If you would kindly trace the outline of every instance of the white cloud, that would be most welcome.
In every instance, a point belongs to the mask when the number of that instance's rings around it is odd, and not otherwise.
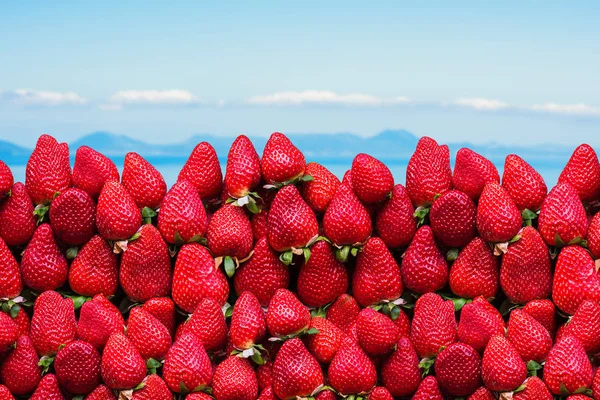
[[[600,107],[594,107],[583,103],[571,104],[558,104],[552,102],[538,105],[533,105],[530,109],[534,111],[552,113],[562,114],[569,115],[600,115]]]
[[[385,98],[364,94],[340,94],[331,91],[313,90],[307,90],[298,92],[291,91],[285,92],[278,92],[267,95],[250,97],[246,101],[247,104],[258,105],[290,105],[294,106],[305,105],[333,105],[356,106],[378,106],[408,103],[410,100],[405,97]]]
[[[110,97],[109,104],[116,105],[188,105],[199,104],[200,102],[198,98],[190,92],[186,90],[181,90],[175,89],[173,90],[125,90],[119,91]]]
[[[55,107],[62,106],[74,105],[78,106],[87,104],[88,100],[76,93],[72,92],[39,91],[28,89],[17,89],[15,90],[0,92],[0,98],[6,100],[10,103],[21,106]]]
[[[462,107],[466,107],[471,108],[476,110],[487,111],[493,111],[505,109],[509,107],[507,103],[496,100],[483,98],[462,98],[455,100],[454,104]]]

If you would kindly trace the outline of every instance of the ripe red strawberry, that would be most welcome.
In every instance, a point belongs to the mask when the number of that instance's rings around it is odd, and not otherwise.
[[[327,311],[327,319],[335,325],[341,330],[346,333],[350,326],[355,323],[356,320],[360,311],[360,307],[356,300],[351,296],[347,294],[341,294],[330,306]]]
[[[268,387],[271,387],[272,383],[272,370],[273,362],[267,359],[264,364],[257,366],[256,372],[259,388],[259,390],[263,390]]]
[[[417,300],[414,310],[414,316],[412,321],[410,338],[419,357],[423,358],[428,357],[428,358],[435,357],[439,352],[443,346],[447,346],[457,340],[457,325],[454,312],[454,306],[451,300],[444,301],[439,295],[433,293],[426,293]]]
[[[234,306],[231,320],[229,336],[231,344],[235,349],[243,351],[251,349],[262,340],[266,332],[266,325],[265,314],[260,305],[257,298],[250,292],[243,292],[237,300]]]
[[[591,253],[594,259],[600,258],[600,213],[596,213],[590,220],[587,235],[587,241],[588,249]]]
[[[220,269],[215,268],[214,260],[206,248],[196,243],[192,243],[182,246],[178,254],[173,275],[172,294],[173,300],[180,308],[189,313],[193,312],[203,298],[212,298],[221,306],[225,304],[229,294],[229,289],[226,277]]]
[[[576,189],[568,183],[562,183],[556,185],[550,192],[544,201],[540,212],[538,224],[540,233],[548,245],[557,246],[562,246],[585,238],[587,233],[588,226],[588,222],[585,210],[578,196]]]
[[[109,338],[114,333],[123,333],[125,324],[122,315],[115,305],[114,305],[102,295],[95,295],[93,299],[84,303],[80,310],[80,315],[77,327],[77,337],[82,340],[91,344],[98,350],[102,350]]]
[[[305,174],[312,176],[312,180],[301,183],[301,192],[302,196],[309,206],[317,213],[321,214],[325,212],[340,185],[340,180],[325,167],[320,164],[313,162],[307,164]]]
[[[393,398],[389,391],[384,387],[382,386],[378,386],[374,388],[373,389],[369,395],[369,400],[393,400]],[[333,398],[334,399],[336,399],[335,394]]]
[[[16,317],[13,318],[17,328],[17,336],[19,337],[23,335],[29,335],[30,331],[30,319],[28,315],[22,307],[20,307]],[[10,315],[10,311],[6,314]]]
[[[66,398],[61,391],[57,378],[54,374],[48,374],[43,377],[38,385],[35,391],[30,398],[30,400],[66,400]]]
[[[68,270],[66,259],[55,242],[53,231],[49,224],[42,224],[37,228],[33,237],[24,252],[21,263],[21,268],[23,283],[30,288],[36,291],[41,292],[55,289],[61,286],[66,282]]]
[[[432,230],[429,226],[422,226],[416,233],[413,240],[406,251],[401,264],[402,280],[407,289],[414,291],[421,294],[439,290],[445,286],[448,280],[449,269],[445,259],[435,242]]]
[[[476,206],[472,199],[465,193],[456,190],[452,190],[443,194],[432,204],[429,215],[431,228],[436,238],[442,246],[453,247],[462,247],[468,244],[477,234],[475,222],[476,216]]]
[[[251,222],[253,234],[254,241],[257,242],[264,237],[267,238],[267,230],[268,212],[263,209],[260,212],[253,214],[251,218]]]
[[[90,393],[85,399],[86,400],[117,400],[114,394],[106,385],[102,384],[102,385],[97,386],[95,390]]]
[[[228,330],[225,317],[219,304],[213,300],[208,298],[203,298],[194,312],[184,326],[183,333],[191,333],[197,337],[207,351],[217,351],[223,348],[227,341],[227,332]]]
[[[287,341],[282,345],[275,359],[272,370],[273,390],[274,394],[280,399],[285,400],[293,400],[298,396],[303,397],[311,395],[317,388],[323,385],[324,379],[320,366],[316,359],[310,354],[300,339],[295,338]]]
[[[170,294],[172,273],[168,247],[161,236],[159,231],[151,224],[142,225],[138,238],[130,242],[122,257],[120,268],[120,284],[127,295],[134,301],[143,302],[155,297],[166,296]]]
[[[552,275],[550,259],[548,249],[538,231],[532,227],[526,226],[520,233],[520,239],[508,245],[508,249],[502,258],[500,270],[500,283],[501,287],[511,301],[515,303],[524,304],[532,300],[550,297],[552,282]]]
[[[173,345],[169,351],[163,367],[163,377],[172,392],[180,393],[183,391],[194,391],[198,388],[205,387],[209,385],[212,379],[213,371],[209,358],[200,341],[194,335],[188,334],[183,334]]]
[[[14,178],[12,172],[8,166],[4,162],[0,160],[0,200],[4,199],[9,193],[14,183]]]
[[[388,247],[393,248],[406,248],[410,243],[417,229],[417,224],[414,215],[414,208],[405,188],[400,184],[396,184],[393,189],[391,197],[379,210],[376,216],[375,223],[376,230],[378,234]]]
[[[116,241],[126,240],[133,236],[139,228],[141,224],[141,214],[129,192],[119,182],[109,181],[104,186],[99,196],[96,211],[96,222],[98,231],[105,239]]]
[[[278,289],[270,303],[266,315],[266,323],[268,331],[271,335],[280,337],[297,334],[307,329],[310,323],[310,312],[296,297],[293,293],[286,289]]]
[[[216,400],[253,400],[257,398],[258,394],[258,382],[253,368],[248,360],[235,356],[230,356],[219,364],[215,370],[212,386],[213,390],[213,395]]]
[[[458,342],[450,345],[439,353],[435,363],[435,373],[441,387],[445,392],[453,396],[460,397],[464,397],[473,393],[481,384],[481,358],[475,349],[467,344]]]
[[[38,365],[38,356],[32,342],[28,336],[23,335],[18,339],[15,350],[12,351],[0,367],[0,378],[13,395],[18,395],[23,396],[33,392],[41,379],[41,369]]]
[[[584,300],[579,306],[577,310],[565,327],[563,331],[563,335],[571,335],[579,340],[588,354],[593,355],[600,352],[600,335],[597,334],[600,332],[600,304],[596,301]]]
[[[397,327],[399,331],[400,337],[410,337],[411,322],[409,318],[406,313],[399,308],[398,307],[399,314],[398,312],[398,317],[394,320],[393,321],[394,323]]]
[[[472,199],[477,201],[485,185],[489,183],[500,184],[500,178],[497,170],[493,163],[479,154],[467,148],[461,148],[456,155],[456,160],[452,182],[454,188],[466,193]]]
[[[558,341],[550,351],[544,367],[544,381],[546,385],[553,394],[558,395],[565,394],[564,389],[568,393],[573,393],[579,389],[592,387],[592,367],[590,362],[581,343],[575,337],[566,334],[563,338]]]
[[[267,306],[277,290],[281,288],[287,288],[290,280],[289,272],[286,266],[280,261],[278,256],[271,248],[265,236],[256,243],[252,257],[239,268],[234,276],[234,284],[236,293],[240,294],[245,291],[249,291],[255,295],[262,306]]]
[[[141,356],[138,351],[125,335],[121,333],[115,333],[110,336],[107,342],[102,355],[101,364],[101,374],[104,382],[110,389],[132,389],[142,382],[146,374],[146,366]]]
[[[127,324],[127,337],[145,361],[151,358],[159,361],[164,359],[171,345],[172,341],[171,336],[167,328],[156,318],[151,314],[140,307],[134,307],[130,312],[129,318]]]
[[[387,166],[377,159],[364,153],[360,153],[354,158],[351,171],[353,176],[352,185],[354,191],[359,199],[365,203],[370,204],[382,202],[388,197],[394,186],[394,179],[391,172]]]
[[[35,348],[40,356],[50,356],[56,354],[60,346],[67,344],[76,338],[77,331],[73,301],[69,298],[63,299],[59,293],[52,291],[46,291],[37,298],[34,304],[33,316],[31,320],[30,337]]]
[[[158,319],[169,331],[172,337],[175,330],[175,305],[171,299],[167,297],[158,297],[150,299],[143,304],[142,308],[147,311]]]
[[[600,394],[600,372],[599,374],[597,369],[594,375],[592,388],[594,397],[597,398]]]
[[[316,359],[321,363],[326,364],[330,363],[340,347],[344,334],[336,325],[324,318],[320,317],[312,317],[310,324],[309,329],[315,329],[318,331],[316,334],[308,335],[303,338],[305,344],[307,348]]]
[[[533,300],[529,302],[523,307],[523,311],[528,313],[547,329],[551,336],[554,336],[556,329],[556,321],[555,308],[554,304],[551,300],[545,299],[540,300]]]
[[[600,301],[600,273],[595,266],[594,261],[586,250],[579,246],[572,245],[563,248],[559,254],[556,264],[553,283],[552,294],[552,299],[555,305],[565,313],[573,315],[584,300]]]
[[[57,380],[61,387],[74,394],[88,394],[100,384],[101,376],[100,372],[101,360],[99,352],[90,344],[86,342],[77,340],[68,344],[57,353],[54,365]]]
[[[553,396],[552,395],[542,380],[536,376],[532,376],[527,379],[524,384],[524,389],[521,391],[513,393],[513,399],[518,400],[552,400]]]
[[[18,338],[19,338],[17,325],[9,315],[2,312],[0,312],[0,354],[2,354],[6,351],[13,345],[14,345]]]
[[[108,181],[120,181],[119,172],[112,160],[100,153],[87,146],[82,146],[77,149],[72,177],[73,186],[86,192],[96,201],[104,185]]]
[[[363,249],[357,257],[356,266],[352,279],[353,294],[359,304],[365,307],[380,303],[385,300],[397,300],[402,294],[403,290],[403,286],[400,274],[400,269],[392,255],[380,238],[372,237],[367,242]]]
[[[535,169],[520,157],[514,154],[511,154],[506,157],[502,179],[502,186],[509,194],[517,206],[520,211],[527,209],[535,212],[540,209],[548,191],[543,178]]]
[[[490,339],[483,355],[482,366],[482,376],[485,386],[492,391],[497,391],[502,392],[515,390],[524,382],[527,376],[527,370],[526,365],[513,345],[502,335],[496,335]]]
[[[385,360],[381,368],[381,373],[382,383],[394,397],[403,397],[412,395],[417,389],[421,381],[421,372],[419,368],[419,360],[411,342],[408,338],[401,338],[397,344],[397,348],[392,355]]]
[[[9,390],[5,385],[0,385],[0,398],[3,400],[15,400],[15,399],[12,394]]]
[[[23,246],[27,244],[33,235],[36,228],[36,222],[34,216],[34,207],[31,199],[25,187],[22,183],[18,182],[12,186],[11,195],[0,204],[0,237],[5,241],[8,246]]]
[[[418,207],[431,205],[436,195],[440,195],[452,188],[452,173],[450,165],[450,155],[448,147],[445,145],[439,146],[435,140],[425,136],[420,139],[416,147],[415,153],[411,157],[408,163],[406,171],[406,189],[414,205]]]
[[[541,363],[545,360],[552,346],[552,339],[548,331],[537,320],[521,309],[515,309],[511,312],[507,327],[507,338],[515,348],[525,362],[532,360]]]
[[[225,178],[224,181],[227,195],[234,198],[241,198],[246,196],[257,187],[261,179],[261,167],[259,157],[252,143],[248,137],[244,135],[239,135],[232,144],[228,154]]]
[[[68,277],[69,284],[72,290],[80,295],[92,297],[97,294],[102,294],[105,296],[110,296],[115,294],[118,284],[117,258],[108,244],[101,236],[97,235],[89,240],[81,249],[73,261],[69,270]]]
[[[516,205],[506,190],[496,183],[490,183],[485,186],[480,197],[477,209],[477,228],[481,237],[488,242],[506,242],[512,239],[520,230],[522,223],[521,215]]]
[[[262,176],[267,183],[276,184],[292,181],[303,176],[306,168],[306,163],[304,155],[292,143],[283,133],[275,132],[270,137],[265,146],[261,163]]]
[[[398,328],[389,317],[369,308],[365,308],[359,314],[356,321],[356,326],[358,338],[358,342],[363,350],[370,356],[382,355],[390,352],[400,338],[400,333]]]
[[[201,392],[195,392],[197,393],[192,393],[186,396],[185,399],[188,400],[210,400],[214,398],[209,395]],[[275,399],[277,398],[273,397],[274,400],[277,400]]]
[[[0,298],[14,298],[18,296],[23,289],[23,284],[19,267],[19,265],[8,247],[2,238],[0,238]]]
[[[443,400],[444,398],[441,392],[437,379],[433,376],[430,375],[425,377],[421,382],[417,390],[412,398],[414,400]]]
[[[49,204],[52,200],[57,192],[61,192],[71,186],[71,172],[69,156],[69,149],[67,143],[59,143],[50,135],[44,134],[39,137],[35,148],[28,161],[26,169],[26,180],[25,184],[34,204]]]
[[[172,400],[173,396],[166,384],[162,378],[155,374],[151,374],[144,379],[143,383],[143,387],[139,390],[134,391],[131,400]]]
[[[171,244],[183,244],[180,242],[188,242],[204,236],[206,232],[208,223],[206,213],[200,197],[192,184],[184,180],[178,182],[173,185],[164,198],[161,204],[158,219],[158,227],[167,242]]]
[[[476,237],[459,253],[450,270],[449,277],[449,285],[453,293],[462,298],[474,298],[481,295],[485,298],[491,298],[495,297],[498,289],[499,263],[498,258],[494,256],[492,251],[488,245],[483,239]]]
[[[492,392],[484,386],[482,386],[476,390],[472,395],[468,397],[468,400],[495,400],[496,398]]]
[[[347,291],[349,278],[345,266],[336,259],[331,245],[325,241],[322,240],[315,243],[311,248],[311,258],[301,266],[297,281],[297,292],[298,296],[303,303],[310,307],[320,307],[330,303]]]
[[[477,297],[472,303],[466,304],[462,307],[460,320],[458,326],[458,340],[471,346],[478,352],[482,354],[490,338],[495,335],[504,334],[505,328],[503,317],[497,309],[482,297]]]
[[[223,177],[219,160],[215,150],[208,142],[202,142],[197,144],[179,173],[177,181],[187,180],[195,187],[199,195],[202,200],[211,200],[218,197],[221,194]]]
[[[377,379],[377,372],[374,365],[358,344],[349,337],[345,337],[342,342],[336,354],[328,367],[328,379],[331,386],[339,393],[345,395],[367,392],[375,386]]]
[[[593,148],[587,144],[582,144],[576,148],[560,175],[558,179],[558,183],[569,183],[576,189],[582,202],[586,203],[595,201],[600,198],[600,163],[596,154]]]
[[[57,238],[66,245],[77,246],[84,244],[95,234],[96,230],[95,216],[96,208],[94,201],[85,191],[75,188],[69,188],[56,197],[52,203],[49,210],[50,218],[50,222]]]
[[[153,209],[158,208],[167,191],[167,187],[164,179],[161,173],[145,159],[135,152],[130,152],[126,154],[122,176],[122,184],[130,194],[139,209],[146,207]]]

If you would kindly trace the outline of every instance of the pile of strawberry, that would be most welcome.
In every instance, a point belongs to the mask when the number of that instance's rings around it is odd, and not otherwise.
[[[589,145],[579,145],[550,192],[539,173],[517,155],[507,156],[502,179],[491,161],[466,148],[458,151],[452,172],[448,147],[423,136],[407,167],[406,185],[396,184],[385,164],[367,154],[358,154],[341,181],[321,164],[309,163],[284,134],[273,133],[266,145],[261,159],[247,136],[239,136],[230,147],[224,178],[215,149],[205,141],[196,146],[170,190],[159,171],[137,153],[127,153],[121,175],[112,161],[89,147],[79,148],[71,171],[68,146],[42,134],[27,165],[25,184],[14,183],[10,169],[0,161],[0,399],[189,399],[243,400],[262,399],[473,399],[600,399],[600,332],[600,212],[600,162]]]

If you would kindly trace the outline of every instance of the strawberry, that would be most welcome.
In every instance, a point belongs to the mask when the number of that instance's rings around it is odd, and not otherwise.
[[[226,194],[231,197],[236,199],[245,197],[255,190],[261,179],[261,170],[260,159],[252,143],[248,137],[244,135],[239,135],[232,144],[228,154],[225,177],[224,181]]]
[[[261,163],[262,176],[268,184],[278,184],[293,181],[303,176],[306,168],[306,162],[303,154],[292,143],[283,133],[275,132],[270,137],[265,146]]]
[[[553,396],[552,395],[542,380],[536,376],[531,376],[525,381],[523,390],[513,394],[513,399],[518,400],[552,400]]]
[[[201,392],[195,392],[197,393],[192,393],[186,396],[185,399],[188,400],[211,400],[214,398],[209,395]],[[273,397],[274,400],[277,400],[275,399],[277,398]]]
[[[520,233],[520,239],[508,245],[508,249],[502,258],[500,270],[500,283],[501,287],[511,301],[515,303],[524,304],[532,300],[550,297],[552,282],[552,275],[550,259],[548,249],[539,233],[533,227],[527,226]]]
[[[118,182],[120,178],[118,170],[115,164],[109,158],[87,146],[82,146],[77,149],[73,170],[72,179],[73,186],[86,192],[96,201],[105,183],[109,181],[114,181]]]
[[[451,300],[444,301],[439,295],[433,293],[426,293],[417,300],[414,310],[414,315],[411,327],[410,339],[413,344],[418,355],[422,358],[429,357],[427,358],[435,357],[439,352],[443,346],[447,346],[456,341],[457,337],[457,325],[454,312],[454,306]]]
[[[140,307],[134,307],[130,312],[127,324],[127,337],[145,361],[152,359],[159,361],[164,359],[171,345],[172,341],[171,336],[167,328],[156,318],[151,314]]]
[[[320,307],[332,302],[342,294],[346,292],[348,287],[348,273],[344,265],[336,260],[334,252],[331,245],[325,241],[321,240],[316,242],[311,249],[311,258],[301,266],[297,281],[297,292],[298,296],[303,303],[310,307]]]
[[[78,246],[87,242],[95,234],[96,230],[95,216],[96,208],[94,201],[85,191],[75,188],[69,188],[55,198],[50,207],[50,223],[57,237],[62,243],[72,246]]]
[[[445,392],[453,396],[460,397],[464,397],[473,393],[481,384],[481,368],[482,362],[480,356],[474,348],[467,344],[458,342],[460,343],[454,343],[442,350],[436,359],[435,366],[436,376],[441,387]]]
[[[444,398],[441,392],[437,379],[433,376],[426,376],[421,382],[417,390],[412,398],[414,400],[443,400]]]
[[[184,333],[191,333],[197,337],[207,351],[217,351],[223,348],[227,341],[227,332],[228,330],[225,317],[219,304],[210,298],[203,298],[200,302],[191,316],[185,324],[183,330]],[[237,300],[236,307],[240,300]]]
[[[394,186],[394,179],[391,172],[387,166],[377,159],[364,153],[360,153],[354,158],[351,169],[353,178],[352,185],[354,192],[361,201],[368,204],[378,203],[384,201],[390,194]]]
[[[587,353],[591,355],[600,353],[600,337],[597,332],[600,332],[600,304],[596,301],[585,300],[578,306],[577,310],[565,327],[563,334],[571,335],[580,341]]]
[[[576,189],[582,202],[588,203],[600,199],[600,163],[596,154],[593,148],[587,144],[582,144],[576,148],[560,175],[558,179],[558,183],[569,183]]]
[[[500,184],[500,178],[497,170],[493,163],[479,154],[467,148],[461,148],[456,155],[456,159],[452,181],[454,188],[465,193],[473,200],[477,200],[486,184],[491,183]]]
[[[287,341],[282,345],[275,359],[272,372],[273,386],[273,392],[280,400],[290,400],[311,395],[316,389],[323,385],[324,379],[320,366],[317,361],[308,351],[300,339],[296,338]]]
[[[439,290],[445,286],[448,280],[449,269],[445,259],[438,247],[434,239],[432,228],[428,226],[422,226],[416,233],[413,240],[406,251],[403,258],[401,266],[402,279],[407,289],[414,291],[421,294]]]
[[[8,350],[17,340],[19,336],[18,333],[18,329],[16,324],[11,317],[7,314],[0,312],[0,354],[1,354]]]
[[[373,389],[369,395],[369,400],[393,400],[393,398],[389,391],[384,387],[382,386],[378,386],[374,388]],[[334,394],[334,399],[337,398]]]
[[[114,295],[117,289],[118,281],[117,258],[108,244],[101,236],[97,235],[89,240],[81,249],[73,261],[69,270],[68,277],[69,285],[73,291],[81,295],[91,297],[97,294],[102,294],[106,296]]]
[[[476,390],[472,395],[468,397],[468,400],[495,400],[496,398],[492,392],[484,386],[482,386]]]
[[[402,294],[403,290],[403,286],[400,274],[400,269],[397,264],[392,255],[380,238],[372,237],[367,242],[363,249],[357,257],[356,266],[352,279],[353,294],[357,301],[364,307],[374,305],[386,300],[397,300]]]
[[[511,312],[507,327],[507,338],[515,348],[523,360],[527,362],[531,360],[541,363],[545,360],[552,346],[552,339],[549,333],[537,320],[521,309],[515,309]]]
[[[418,207],[431,205],[436,195],[440,195],[452,188],[452,173],[450,165],[450,152],[446,145],[439,146],[435,140],[425,136],[420,139],[416,147],[415,153],[411,157],[408,163],[406,171],[406,189],[414,205]]]
[[[351,296],[347,294],[342,294],[335,300],[327,310],[327,320],[331,322],[344,332],[347,332],[350,326],[355,323],[356,320],[360,311],[360,307],[356,300]]]
[[[14,178],[12,172],[8,166],[4,162],[0,160],[0,200],[4,199],[10,192],[14,183]]]
[[[38,365],[38,356],[31,340],[28,336],[23,335],[17,341],[15,349],[11,352],[6,360],[0,365],[0,378],[13,395],[19,395],[23,396],[33,392],[41,379],[41,369]]]
[[[69,298],[63,299],[59,293],[52,291],[46,291],[37,298],[34,304],[33,315],[31,321],[30,335],[33,345],[40,356],[50,356],[56,354],[61,345],[67,344],[76,338],[77,331],[73,301]]]
[[[3,400],[15,400],[15,399],[12,394],[6,386],[0,384],[0,398]]]
[[[479,199],[477,210],[477,228],[480,235],[485,241],[492,242],[507,242],[517,235],[521,227],[522,223],[521,215],[516,205],[506,190],[496,183],[490,183],[485,186]]]
[[[267,227],[268,216],[268,212],[263,209],[260,212],[253,214],[251,218],[251,222],[253,234],[254,241],[257,242],[264,237],[267,237],[267,233],[268,225]]]
[[[249,349],[257,350],[252,348],[262,340],[266,332],[266,325],[265,314],[260,305],[257,298],[250,292],[243,292],[237,300],[233,308],[231,320],[229,336],[231,343],[235,349],[243,351]]]
[[[551,392],[556,395],[560,395],[572,393],[583,388],[591,388],[593,376],[591,364],[585,352],[583,345],[575,337],[566,334],[563,338],[558,341],[550,351],[544,367],[544,374],[543,378],[546,385]]]
[[[365,308],[359,314],[356,321],[356,326],[358,338],[358,342],[364,351],[371,356],[383,355],[391,351],[394,346],[400,338],[400,333],[398,328],[390,318],[369,308]]]
[[[41,292],[47,290],[52,290],[61,286],[66,282],[68,269],[66,260],[55,241],[52,229],[49,224],[42,224],[36,230],[32,239],[29,243],[24,251],[21,263],[21,268],[23,283],[31,289]]]
[[[193,185],[186,181],[179,181],[173,185],[164,198],[161,204],[158,219],[158,227],[167,242],[171,244],[181,244],[185,242],[193,241],[205,235],[208,223],[205,209],[200,198]]]
[[[593,258],[596,259],[600,258],[600,213],[596,213],[590,220],[587,235],[587,241],[588,249],[591,253]]]
[[[482,296],[485,298],[491,298],[495,297],[498,289],[499,265],[499,259],[494,256],[491,249],[483,239],[476,237],[465,247],[459,253],[450,270],[449,277],[449,283],[451,291],[459,297],[472,299],[478,296]]]
[[[114,394],[107,386],[102,384],[102,385],[97,386],[85,399],[86,400],[117,400]]]
[[[3,239],[0,237],[0,298],[14,298],[18,296],[23,289],[23,284],[19,265]]]
[[[143,304],[142,308],[147,311],[158,319],[169,331],[172,337],[175,329],[175,305],[171,299],[167,297],[158,297],[150,299]]]
[[[57,192],[61,192],[67,189],[71,184],[71,172],[69,156],[69,149],[66,143],[59,143],[50,135],[44,134],[39,137],[35,148],[28,161],[25,173],[25,184],[31,198],[36,205],[40,204],[45,205],[50,203]]]
[[[24,246],[30,241],[36,229],[36,222],[34,216],[34,207],[31,199],[25,187],[22,183],[18,182],[13,185],[10,196],[0,204],[0,237],[5,241],[8,246]]]
[[[223,178],[219,160],[215,150],[208,142],[202,142],[197,144],[179,173],[177,181],[187,180],[195,187],[199,195],[202,200],[211,200],[218,197],[222,190],[222,182]]]
[[[582,240],[586,237],[588,226],[588,222],[584,206],[578,196],[576,189],[568,183],[558,183],[550,192],[544,201],[539,215],[538,226],[539,231],[547,244],[553,246],[561,246]]]
[[[339,398],[338,397],[334,391],[326,388],[324,388],[315,396],[315,400],[336,400]],[[368,397],[371,399],[372,400],[372,397]]]
[[[345,337],[342,341],[340,346],[336,354],[328,367],[328,379],[331,386],[339,393],[343,395],[356,394],[369,391],[375,386],[377,379],[377,372],[375,367],[364,351],[350,337]]]
[[[558,256],[555,269],[552,292],[552,298],[555,305],[565,313],[573,315],[584,300],[600,301],[600,273],[595,266],[594,261],[586,250],[579,246],[572,245],[563,248]]]
[[[411,342],[408,338],[402,338],[397,342],[397,347],[393,354],[386,359],[381,368],[381,375],[383,386],[385,386],[394,397],[402,397],[412,395],[417,389],[421,381],[421,372],[419,368],[419,360]]]
[[[344,334],[339,328],[327,319],[320,317],[312,317],[310,324],[309,329],[316,329],[318,332],[312,335],[308,335],[304,337],[304,342],[307,348],[314,357],[321,363],[326,364],[330,363],[340,347]]]
[[[124,166],[122,173],[122,184],[130,194],[139,209],[147,207],[151,209],[155,209],[159,207],[167,191],[167,187],[164,179],[161,173],[145,159],[135,152],[130,152],[125,155]]]
[[[307,164],[305,174],[312,176],[312,180],[301,183],[301,192],[302,196],[309,206],[317,213],[322,214],[325,212],[338,189],[340,185],[340,180],[325,167],[320,164],[313,162]]]
[[[592,388],[593,390],[593,394],[595,398],[599,398],[598,397],[600,394],[600,372],[599,374],[597,369],[594,375]]]
[[[110,389],[132,389],[142,382],[146,374],[146,366],[141,356],[138,351],[125,335],[121,333],[115,333],[110,336],[107,342],[102,355],[101,364],[101,374],[104,382]]]
[[[126,240],[135,234],[142,222],[140,213],[134,200],[124,186],[117,182],[109,181],[104,186],[99,196],[96,211],[96,222],[98,231],[105,239],[113,241],[119,241]]]
[[[495,335],[489,341],[484,352],[482,362],[482,376],[485,386],[492,391],[511,391],[517,389],[527,377],[527,368],[524,362],[515,348],[503,335]]]
[[[218,365],[215,371],[212,385],[213,391],[213,395],[216,400],[253,400],[257,398],[258,394],[258,382],[254,371],[248,360],[234,356],[230,356]]]
[[[100,384],[101,374],[100,375],[101,361],[99,352],[90,344],[86,342],[77,340],[68,344],[57,353],[54,365],[57,380],[61,387],[74,394],[85,394],[90,392]]]
[[[527,312],[529,314],[533,317],[548,330],[548,331],[553,337],[556,330],[556,321],[555,308],[554,304],[551,300],[545,299],[540,300],[533,300],[529,302],[523,307],[523,311]]]
[[[271,248],[266,237],[257,241],[252,255],[250,259],[241,265],[234,276],[234,284],[236,293],[240,294],[245,291],[252,292],[257,298],[262,306],[267,306],[277,290],[281,288],[287,288],[290,280],[288,268],[279,260],[277,255]]]
[[[224,268],[228,276],[233,276],[236,266],[239,265],[239,261],[248,257],[253,247],[253,236],[251,223],[243,208],[230,204],[226,204],[217,210],[213,215],[208,225],[207,236],[206,234],[208,248],[215,257],[223,259]]]
[[[405,188],[400,183],[393,187],[391,198],[378,210],[375,220],[375,226],[378,234],[388,247],[393,248],[406,248],[410,243],[417,229],[417,224],[414,215],[414,208]]]
[[[188,334],[183,334],[173,345],[169,351],[163,367],[163,378],[171,390],[176,393],[196,391],[209,385],[212,379],[213,371],[209,358],[200,341],[194,335]]]
[[[490,338],[495,335],[504,334],[505,328],[503,317],[497,309],[482,297],[477,297],[472,303],[466,304],[462,307],[460,320],[458,326],[458,340],[471,346],[478,352],[482,354]]]
[[[206,248],[196,243],[192,243],[182,246],[178,254],[173,274],[172,295],[174,302],[186,312],[190,313],[194,311],[197,306],[203,298],[210,298],[215,300],[220,306],[224,305],[229,295],[229,289],[226,277],[220,269],[215,268],[214,260]]]
[[[100,294],[93,297],[92,300],[85,302],[80,309],[79,321],[77,325],[77,337],[82,340],[91,344],[98,350],[102,350],[111,335],[115,333],[123,333],[125,323],[121,314],[117,307]]]
[[[410,337],[411,322],[409,318],[406,313],[399,308],[397,308],[399,312],[397,318],[393,321],[399,331],[399,337]]]
[[[436,238],[442,246],[451,247],[462,247],[466,245],[476,236],[477,232],[475,223],[476,213],[476,206],[472,199],[465,193],[456,190],[452,190],[443,194],[432,204],[429,215],[431,228]]]
[[[30,331],[30,319],[28,315],[25,311],[23,307],[19,307],[19,310],[17,314],[13,319],[16,325],[17,329],[17,333],[18,337],[25,335],[29,335]],[[8,313],[10,316],[10,309]]]
[[[171,283],[172,273],[168,247],[161,236],[159,231],[152,224],[146,224],[140,229],[138,238],[129,242],[128,246],[122,257],[120,268],[120,283],[126,294],[134,301],[143,302],[155,297],[168,296],[171,290]]]
[[[271,387],[272,383],[272,370],[273,362],[267,359],[264,364],[257,366],[256,372],[259,388],[259,390],[263,390],[268,387]]]
[[[511,154],[506,157],[502,179],[502,187],[508,192],[520,211],[527,209],[534,212],[540,209],[548,191],[543,178],[534,168],[521,158],[515,154]]]
[[[266,325],[270,335],[282,337],[297,334],[307,330],[310,323],[310,312],[296,297],[293,293],[286,289],[278,289],[270,303],[266,315]]]
[[[57,378],[54,374],[48,374],[42,378],[35,391],[30,398],[30,400],[66,400],[66,398],[61,391]]]
[[[173,396],[166,384],[162,378],[155,374],[151,374],[144,379],[143,383],[143,387],[139,390],[134,391],[131,400],[172,400]]]

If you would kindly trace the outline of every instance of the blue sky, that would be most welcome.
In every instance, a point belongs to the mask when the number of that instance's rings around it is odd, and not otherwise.
[[[345,1],[317,2],[192,2],[166,6],[165,2],[88,2],[61,6],[26,1],[0,6],[0,138],[31,146],[41,132],[50,132],[62,140],[71,140],[92,131],[107,130],[158,143],[181,140],[193,134],[207,132],[232,135],[244,132],[265,135],[277,130],[285,132],[329,132],[350,131],[368,136],[386,128],[408,129],[418,135],[431,135],[442,141],[502,142],[534,144],[543,142],[572,143],[573,139],[600,145],[600,57],[600,2],[555,2],[428,2],[422,5],[388,1],[372,3]]]

